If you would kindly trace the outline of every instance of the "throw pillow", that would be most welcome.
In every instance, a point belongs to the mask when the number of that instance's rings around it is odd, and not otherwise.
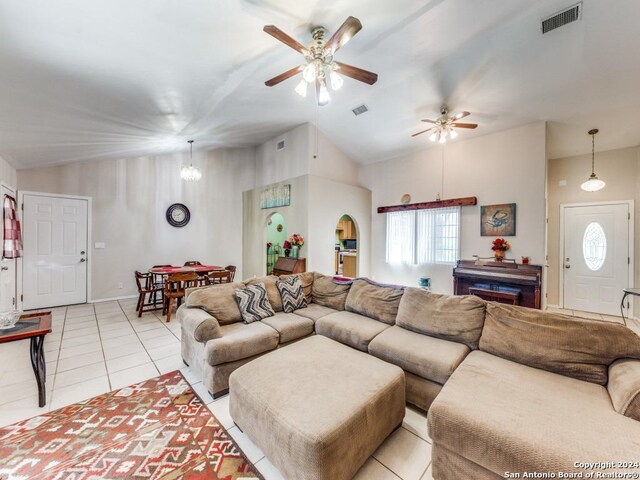
[[[281,296],[283,307],[283,311],[286,313],[291,313],[298,309],[307,307],[307,303],[301,282],[299,277],[290,277],[286,279],[278,280],[276,284]]]
[[[275,313],[267,297],[266,286],[262,283],[258,283],[235,290],[235,298],[243,320],[247,324],[267,318],[274,315]]]

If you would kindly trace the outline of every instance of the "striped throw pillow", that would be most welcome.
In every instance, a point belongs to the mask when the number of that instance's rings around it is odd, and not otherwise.
[[[273,316],[275,313],[268,299],[264,283],[258,283],[235,290],[235,298],[239,308],[243,321],[247,324]]]
[[[283,311],[286,313],[292,313],[294,310],[307,307],[307,303],[301,282],[299,277],[292,277],[282,280],[278,280],[276,283],[278,289],[280,293],[283,305]]]

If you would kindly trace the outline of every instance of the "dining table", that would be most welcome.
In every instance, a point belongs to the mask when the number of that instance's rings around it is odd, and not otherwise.
[[[220,266],[206,265],[193,265],[191,266],[174,266],[156,267],[149,269],[149,273],[156,275],[169,275],[179,273],[197,273],[203,275],[216,271],[224,270],[224,267]]]

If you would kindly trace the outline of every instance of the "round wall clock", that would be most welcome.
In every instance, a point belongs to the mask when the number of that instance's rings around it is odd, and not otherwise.
[[[179,203],[175,203],[168,208],[166,212],[166,218],[169,224],[175,227],[184,227],[189,223],[190,219],[190,212],[188,208],[183,204]]]

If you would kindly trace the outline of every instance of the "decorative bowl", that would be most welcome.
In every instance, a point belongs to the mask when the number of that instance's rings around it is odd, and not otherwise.
[[[23,312],[16,310],[5,312],[0,313],[0,330],[4,329],[8,329],[14,327]]]

